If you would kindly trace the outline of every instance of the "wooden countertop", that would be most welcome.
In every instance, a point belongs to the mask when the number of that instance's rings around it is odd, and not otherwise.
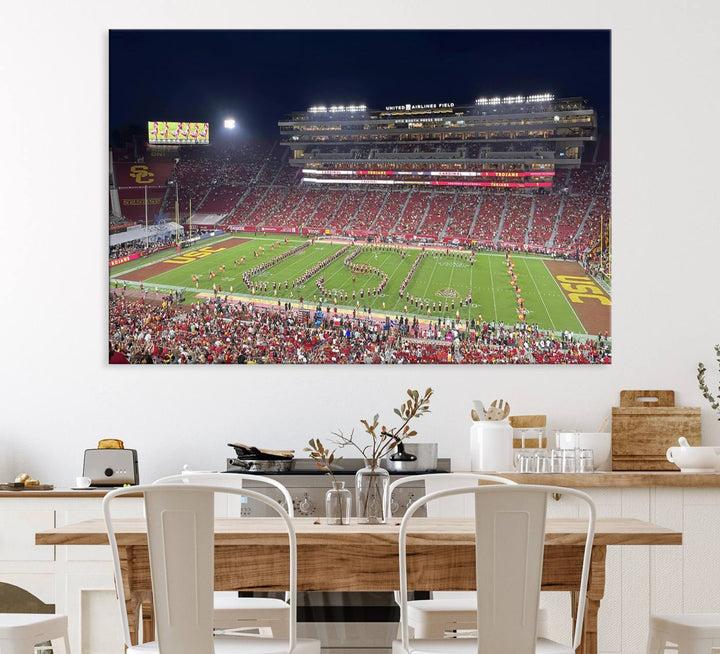
[[[4,490],[0,491],[0,498],[53,498],[57,499],[62,498],[101,498],[113,488],[97,488],[76,490],[67,488],[56,488],[52,490]]]
[[[685,473],[678,471],[662,471],[654,472],[646,471],[630,472],[561,473],[490,473],[510,479],[519,483],[551,485],[574,488],[642,488],[665,487],[690,488],[720,488],[720,472],[696,473]]]
[[[533,473],[501,473],[489,472],[483,474],[495,474],[515,481],[519,483],[553,485],[572,488],[652,488],[656,487],[671,488],[720,488],[720,472],[698,473],[683,473],[679,471],[660,471],[656,472],[642,471],[634,472],[625,471],[621,472],[600,472],[576,474],[552,473],[543,474]],[[0,491],[0,498],[102,498],[110,489],[99,488],[78,490],[63,488],[57,488],[49,491],[39,491],[26,490],[12,491],[6,490]]]

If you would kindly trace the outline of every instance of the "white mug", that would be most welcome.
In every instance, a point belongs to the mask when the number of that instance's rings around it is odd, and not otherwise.
[[[92,480],[90,477],[78,476],[80,477],[76,477],[76,488],[87,488],[91,486]]]

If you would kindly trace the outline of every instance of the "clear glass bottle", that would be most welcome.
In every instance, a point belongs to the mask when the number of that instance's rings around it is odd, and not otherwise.
[[[356,472],[356,514],[359,524],[381,524],[386,522],[385,509],[385,499],[389,484],[389,472],[385,469],[378,466],[369,465]]]
[[[325,500],[327,524],[332,525],[343,525],[350,524],[351,509],[352,501],[352,494],[347,488],[346,490],[344,481],[332,481],[332,488],[326,492]]]

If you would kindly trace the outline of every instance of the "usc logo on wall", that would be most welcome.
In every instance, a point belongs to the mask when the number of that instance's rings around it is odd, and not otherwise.
[[[130,169],[130,176],[134,179],[137,184],[150,184],[154,181],[155,177],[152,171],[145,165],[133,165]]]

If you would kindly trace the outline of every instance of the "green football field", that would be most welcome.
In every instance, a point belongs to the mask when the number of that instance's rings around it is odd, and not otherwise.
[[[326,292],[322,305],[348,309],[372,309],[373,314],[406,315],[428,318],[425,300],[430,304],[430,318],[455,318],[458,312],[461,320],[501,321],[512,324],[518,321],[516,291],[511,285],[504,253],[479,252],[471,266],[468,252],[428,251],[419,263],[401,298],[398,291],[413,264],[420,255],[421,249],[374,246],[358,242],[341,256],[293,289],[293,281],[311,268],[339,251],[348,244],[318,241],[251,277],[252,283],[267,285],[268,291],[256,290],[255,298],[298,302],[302,296],[306,308],[319,302],[321,295],[316,284],[318,277],[323,276]],[[223,295],[252,296],[242,277],[245,272],[307,242],[305,238],[277,236],[237,236],[247,241],[231,246],[237,239],[220,238],[201,242],[194,248],[180,251],[168,250],[151,258],[133,261],[111,269],[111,284],[124,280],[136,288],[141,279],[147,289],[185,289],[186,302],[192,301],[196,293],[213,293],[213,282]],[[513,253],[513,259],[517,281],[527,312],[525,321],[553,331],[570,330],[577,334],[587,333],[540,256]],[[372,272],[352,273],[343,260],[357,248],[361,251],[351,262],[382,271],[389,276],[383,292],[372,294],[381,278]],[[461,302],[470,294],[473,298],[469,306]],[[193,275],[198,276],[198,289],[194,286]],[[277,295],[273,290],[273,281],[277,287]]]

